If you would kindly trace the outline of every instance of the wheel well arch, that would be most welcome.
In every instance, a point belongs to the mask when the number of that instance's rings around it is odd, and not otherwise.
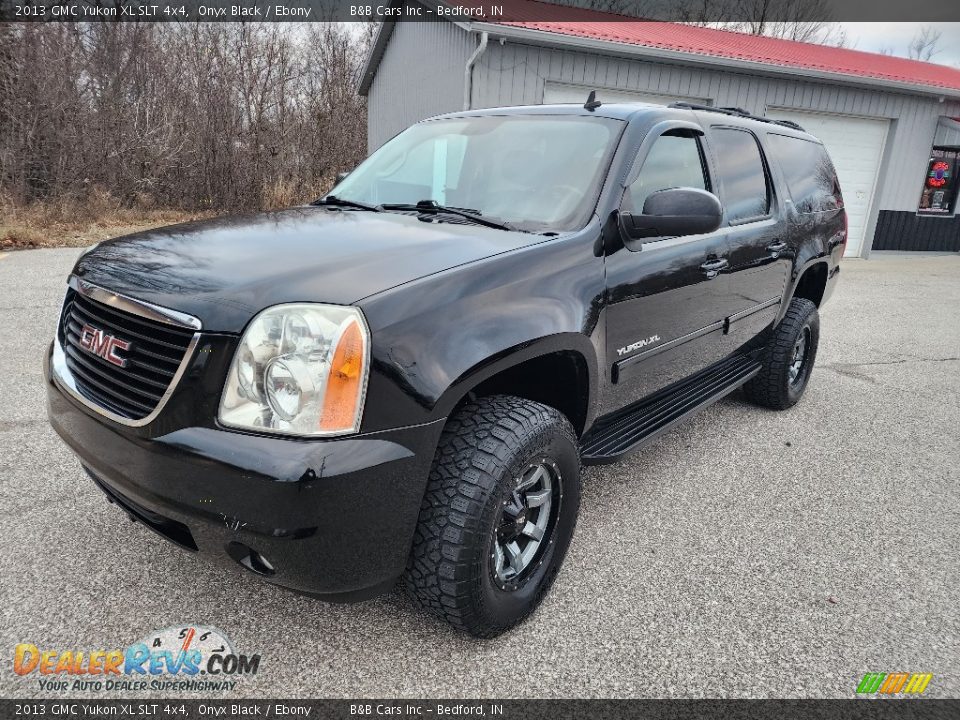
[[[586,358],[576,350],[560,350],[531,357],[501,370],[480,381],[462,395],[456,406],[457,408],[475,398],[496,395],[512,395],[550,406],[564,414],[574,427],[578,437],[584,432],[588,421],[591,388],[590,371]]]
[[[806,298],[819,308],[825,292],[828,275],[828,265],[826,261],[817,261],[805,268],[795,284],[792,298]]]

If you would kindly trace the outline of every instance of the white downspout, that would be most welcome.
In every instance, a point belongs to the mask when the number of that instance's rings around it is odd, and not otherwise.
[[[471,110],[473,78],[473,69],[475,64],[486,50],[488,42],[488,32],[484,31],[480,33],[480,40],[479,45],[467,61],[464,72],[464,110]]]

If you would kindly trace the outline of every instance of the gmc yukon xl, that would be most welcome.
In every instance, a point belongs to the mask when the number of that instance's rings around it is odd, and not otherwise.
[[[364,600],[402,581],[415,601],[463,631],[489,638],[515,625],[535,609],[558,573],[574,532],[580,500],[581,465],[612,463],[738,387],[757,405],[782,411],[797,403],[810,379],[819,341],[818,307],[831,295],[846,242],[846,216],[834,168],[822,144],[795,124],[753,117],[736,108],[602,104],[592,99],[585,105],[504,108],[456,113],[420,122],[386,143],[314,204],[287,210],[183,224],[108,241],[82,254],[69,278],[60,321],[45,363],[50,421],[103,492],[128,515],[174,543],[292,590],[330,600]]]

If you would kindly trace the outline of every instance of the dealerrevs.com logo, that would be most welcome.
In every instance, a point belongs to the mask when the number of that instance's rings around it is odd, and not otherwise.
[[[191,625],[180,627],[171,627],[151,634],[124,649],[59,650],[42,648],[30,643],[19,643],[14,650],[14,673],[27,678],[36,678],[40,689],[51,693],[85,691],[97,692],[162,691],[231,691],[237,687],[240,677],[258,673],[261,658],[259,654],[248,655],[237,653],[227,636],[216,628]]]

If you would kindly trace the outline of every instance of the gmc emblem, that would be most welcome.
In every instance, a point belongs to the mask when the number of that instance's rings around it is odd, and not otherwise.
[[[131,343],[107,334],[103,330],[84,323],[80,337],[80,346],[84,349],[123,369],[127,364],[127,360],[117,355],[116,350],[127,350],[131,347]]]

